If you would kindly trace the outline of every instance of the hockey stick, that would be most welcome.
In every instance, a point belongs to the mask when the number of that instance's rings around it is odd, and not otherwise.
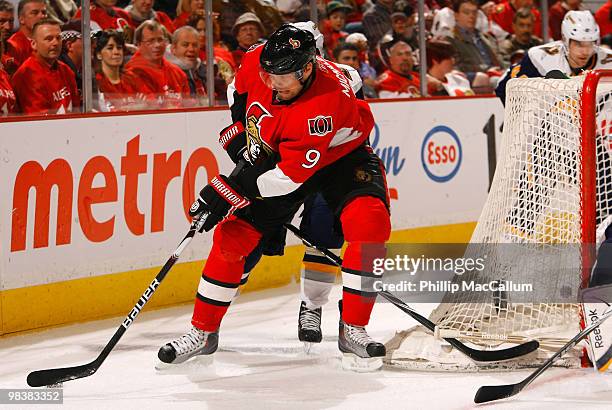
[[[494,362],[512,359],[531,353],[539,348],[539,343],[536,341],[531,341],[509,348],[498,350],[479,350],[471,348],[455,338],[444,338],[449,344],[473,360],[479,362]],[[436,325],[428,319],[416,312],[405,303],[387,291],[379,291],[378,293],[401,310],[432,332],[434,332]],[[331,261],[339,266],[342,266],[342,259],[331,252],[327,249],[313,244],[303,237],[299,229],[288,223],[283,225],[309,247],[313,248],[320,252]]]
[[[586,327],[551,357],[524,380],[516,384],[493,386],[484,386],[480,387],[475,396],[474,403],[484,403],[510,397],[519,393],[545,371],[552,366],[554,362],[571,349],[598,327],[607,319],[612,316],[612,308],[596,321]]]
[[[71,367],[40,370],[31,372],[27,377],[27,382],[30,387],[39,387],[52,385],[68,381],[93,375],[100,367],[104,361],[136,318],[144,306],[150,299],[167,274],[178,259],[180,255],[192,240],[194,236],[202,227],[208,215],[206,212],[193,221],[188,232],[176,249],[144,292],[140,298],[96,359],[89,363],[83,365]]]

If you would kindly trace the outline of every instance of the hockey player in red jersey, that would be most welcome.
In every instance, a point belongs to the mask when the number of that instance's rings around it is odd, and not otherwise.
[[[381,162],[365,144],[374,123],[368,104],[356,98],[346,78],[334,64],[316,56],[314,38],[311,33],[283,24],[266,43],[247,52],[235,79],[236,97],[231,103],[234,123],[221,133],[224,146],[232,157],[244,157],[251,165],[236,169],[229,178],[218,174],[200,193],[190,212],[193,217],[208,213],[204,228],[207,232],[220,223],[215,229],[212,248],[199,285],[190,332],[163,346],[157,355],[163,364],[177,364],[197,355],[213,353],[217,348],[219,326],[241,280],[245,258],[261,240],[274,235],[282,224],[288,222],[308,195],[319,191],[339,217],[347,245],[343,267],[343,308],[338,345],[344,356],[344,367],[369,370],[380,368],[385,351],[384,345],[373,341],[365,331],[375,299],[372,259],[384,256],[384,244],[390,233],[390,222],[385,174]]]

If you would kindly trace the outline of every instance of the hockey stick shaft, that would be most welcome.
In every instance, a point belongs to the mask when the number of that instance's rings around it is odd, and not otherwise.
[[[447,342],[473,360],[479,362],[495,362],[513,359],[531,353],[539,348],[539,343],[536,341],[531,341],[506,349],[494,350],[488,351],[473,349],[456,339],[452,338],[444,338]],[[432,332],[435,332],[436,325],[428,319],[421,315],[401,300],[389,292],[384,290],[377,292],[382,296],[401,310],[409,315],[415,320]],[[319,246],[314,244],[303,236],[298,228],[287,222],[284,226],[309,247],[316,249],[332,262],[339,266],[342,266],[342,259],[324,247]]]
[[[493,386],[484,386],[480,387],[476,394],[474,399],[475,403],[484,403],[510,397],[519,393],[540,375],[554,364],[560,357],[573,348],[581,341],[602,324],[606,320],[612,316],[612,309],[610,309],[598,319],[586,327],[532,373],[522,381],[516,384]]]
[[[27,377],[27,382],[29,386],[34,387],[46,386],[89,376],[96,372],[119,341],[128,328],[134,321],[144,306],[150,299],[170,270],[179,258],[181,254],[191,241],[196,233],[200,230],[206,220],[207,214],[202,214],[199,218],[193,221],[187,234],[150,284],[101,352],[95,360],[84,365],[62,368],[40,370],[31,372]]]

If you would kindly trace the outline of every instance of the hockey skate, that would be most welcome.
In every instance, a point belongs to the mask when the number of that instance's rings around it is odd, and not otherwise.
[[[302,300],[300,307],[298,319],[298,339],[304,343],[306,353],[309,353],[313,343],[320,343],[322,339],[321,322],[322,308],[310,309],[306,308],[306,303]]]
[[[385,346],[382,343],[376,342],[368,335],[364,327],[350,325],[343,322],[342,317],[342,304],[339,304],[340,311],[339,332],[338,347],[343,354],[342,365],[343,369],[359,372],[368,372],[377,370],[381,368],[383,364],[383,358],[386,354]]]
[[[218,347],[218,332],[207,332],[192,326],[191,330],[187,333],[161,347],[158,352],[158,357],[159,361],[155,366],[159,370],[168,368],[174,365],[182,363],[193,357],[201,355],[209,355],[215,352]]]

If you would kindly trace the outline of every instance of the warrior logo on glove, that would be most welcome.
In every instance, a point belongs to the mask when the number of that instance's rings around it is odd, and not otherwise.
[[[247,123],[246,127],[247,135],[247,145],[251,163],[253,163],[259,158],[262,148],[268,155],[272,154],[272,150],[262,141],[261,134],[261,128],[260,124],[264,117],[271,117],[271,114],[257,102],[255,102],[249,106],[246,115]]]

